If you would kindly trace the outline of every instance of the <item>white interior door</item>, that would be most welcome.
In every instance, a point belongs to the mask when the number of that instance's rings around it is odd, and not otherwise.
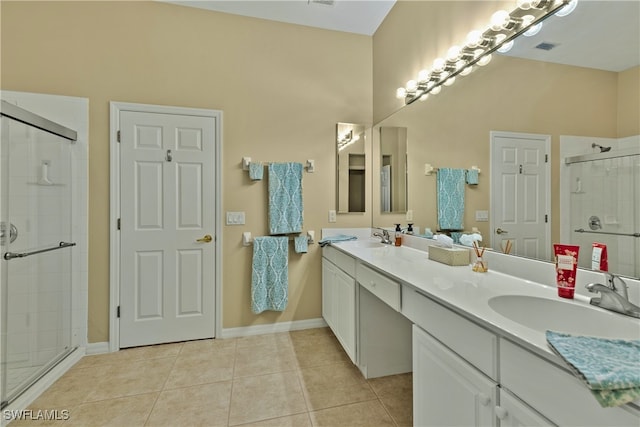
[[[215,253],[215,156],[216,120],[210,117],[129,111],[120,111],[120,288],[119,326],[120,347],[126,347],[213,337],[215,329]]]
[[[491,132],[491,210],[492,248],[501,252],[506,246],[507,240],[511,241],[511,254],[541,259],[550,259],[550,169],[549,165],[550,137],[546,135],[525,134],[501,132]]]

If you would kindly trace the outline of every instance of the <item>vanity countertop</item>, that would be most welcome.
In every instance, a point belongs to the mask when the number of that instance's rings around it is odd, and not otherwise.
[[[427,252],[404,246],[378,245],[373,244],[378,239],[360,239],[360,240],[337,243],[332,246],[412,288],[491,331],[514,342],[560,366],[565,365],[547,346],[544,328],[533,329],[501,315],[490,306],[490,300],[495,297],[504,296],[526,296],[536,300],[545,299],[572,305],[567,311],[586,309],[597,310],[597,322],[572,322],[572,330],[567,332],[578,334],[589,335],[592,327],[602,329],[602,324],[610,320],[617,328],[603,328],[607,331],[606,338],[640,339],[640,320],[635,319],[589,305],[589,298],[576,294],[573,300],[558,297],[555,285],[555,277],[549,277],[549,284],[537,283],[491,270],[491,264],[487,273],[473,272],[470,266],[449,266],[428,259]],[[590,335],[600,336],[597,332]],[[562,332],[562,328],[554,328]],[[541,316],[543,324],[545,319]]]

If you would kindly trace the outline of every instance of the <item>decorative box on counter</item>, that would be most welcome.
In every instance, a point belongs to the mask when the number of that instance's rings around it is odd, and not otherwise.
[[[437,246],[430,246],[428,250],[428,259],[452,266],[458,266],[469,265],[470,261],[470,255],[469,250],[460,248],[448,248]]]

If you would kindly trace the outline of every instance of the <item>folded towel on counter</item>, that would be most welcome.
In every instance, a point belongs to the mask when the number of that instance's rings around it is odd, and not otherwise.
[[[438,218],[438,225],[441,230],[463,230],[463,224],[464,212],[465,170],[463,169],[439,168],[437,174],[437,196]]]
[[[251,296],[252,310],[256,315],[266,310],[282,311],[286,308],[288,300],[288,237],[284,236],[278,237],[265,236],[267,237],[255,237],[253,243],[252,282]]]
[[[260,162],[250,162],[249,167],[249,175],[251,180],[258,181],[263,179],[264,167],[262,163]]]
[[[295,252],[298,253],[307,253],[308,251],[308,236],[306,235],[299,235],[301,236],[296,236],[294,239],[294,244]]]
[[[348,241],[357,240],[357,236],[353,236],[349,235],[339,234],[340,235],[329,236],[324,238],[318,242],[321,247],[323,247],[329,245],[330,243]]]
[[[279,234],[296,233],[301,232],[303,223],[302,175],[303,167],[302,163],[271,163],[268,170],[269,174],[269,226],[271,235]]]
[[[610,407],[622,405],[640,397],[640,340],[633,340],[611,339],[587,336],[580,336],[546,330],[546,338],[550,348],[564,360],[575,375],[582,380],[602,407]]]
[[[477,169],[470,169],[466,171],[466,183],[470,185],[477,185],[479,181],[479,173]]]

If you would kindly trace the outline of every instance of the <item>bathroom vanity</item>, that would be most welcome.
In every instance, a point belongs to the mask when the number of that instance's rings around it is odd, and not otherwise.
[[[557,297],[556,288],[498,272],[474,273],[469,266],[452,267],[429,260],[426,251],[380,244],[374,239],[360,239],[323,248],[323,316],[350,357],[367,378],[413,371],[414,425],[569,425],[638,426],[640,422],[640,402],[636,401],[616,408],[601,408],[586,386],[569,371],[563,361],[548,348],[544,332],[548,329],[580,334],[635,339],[640,338],[640,321],[589,306],[587,297],[579,295],[573,300],[563,300]]]

